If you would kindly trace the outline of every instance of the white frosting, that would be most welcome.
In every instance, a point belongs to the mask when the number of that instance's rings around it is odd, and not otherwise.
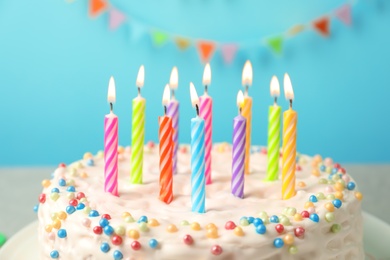
[[[286,207],[295,207],[298,213],[304,210],[304,204],[309,200],[309,196],[321,192],[329,195],[329,184],[319,184],[319,178],[328,178],[328,173],[321,173],[320,177],[312,175],[311,157],[300,155],[301,171],[296,171],[296,183],[305,182],[305,187],[296,186],[297,195],[290,200],[281,200],[281,181],[265,182],[266,155],[259,152],[251,153],[252,173],[245,178],[245,199],[235,198],[230,192],[231,168],[231,147],[221,144],[213,147],[212,160],[212,184],[206,186],[206,214],[196,214],[191,212],[190,153],[179,151],[178,160],[178,174],[174,176],[173,188],[174,200],[168,205],[158,200],[159,188],[158,147],[145,149],[144,160],[143,185],[130,185],[130,154],[129,149],[119,156],[119,198],[104,192],[104,160],[98,156],[94,157],[95,166],[87,166],[87,160],[82,160],[65,168],[58,168],[55,172],[50,186],[42,190],[46,195],[46,202],[39,205],[39,237],[42,259],[50,259],[51,250],[58,250],[60,259],[94,259],[98,260],[113,259],[113,250],[120,250],[126,259],[239,259],[363,259],[361,202],[355,198],[355,191],[344,190],[343,204],[339,209],[335,208],[335,221],[328,223],[325,219],[326,210],[324,204],[331,201],[326,199],[314,203],[316,212],[320,219],[318,224],[307,218],[297,222],[290,216],[291,225],[286,226],[283,234],[278,234],[275,229],[275,223],[266,223],[267,231],[264,235],[257,234],[253,224],[242,226],[244,236],[237,236],[233,230],[225,230],[226,221],[232,221],[239,227],[241,217],[248,216],[258,217],[261,211],[266,211],[269,216],[274,215],[281,216]],[[74,179],[76,192],[84,192],[88,201],[86,204],[100,213],[100,217],[90,217],[82,210],[77,210],[63,221],[61,227],[67,231],[67,238],[59,238],[55,228],[55,240],[49,240],[50,235],[44,230],[45,226],[52,223],[51,214],[65,210],[69,202],[66,187],[61,187],[57,184],[60,178]],[[92,228],[98,225],[102,214],[111,214],[110,226],[115,227],[122,225],[126,230],[135,229],[141,234],[138,240],[143,247],[137,251],[133,250],[130,245],[133,240],[126,235],[122,236],[124,242],[119,246],[114,246],[106,234],[95,235]],[[289,253],[289,244],[280,248],[273,247],[274,238],[282,238],[287,234],[294,234],[294,228],[299,226],[306,228],[304,238],[294,237],[293,245],[297,247],[298,253],[294,255]],[[157,219],[160,225],[155,227],[149,227],[149,231],[145,232],[140,231],[137,222],[126,223],[122,217],[122,212],[130,212],[136,221],[142,216]],[[213,222],[218,228],[218,238],[207,238],[205,226]],[[202,228],[198,231],[192,230],[190,225],[180,225],[183,220],[199,223]],[[56,201],[50,199],[51,189],[55,187],[60,189],[60,198]],[[220,256],[212,255],[211,250],[213,245],[221,245],[223,252]],[[108,242],[112,249],[107,253],[103,253],[100,249],[101,242]],[[182,241],[185,234],[190,234],[195,242],[191,245],[187,245]],[[175,224],[179,231],[172,233],[165,231],[169,224]],[[331,226],[336,223],[341,225],[341,231],[337,233],[331,232]],[[158,241],[158,247],[154,249],[150,248],[149,241],[152,237]],[[92,221],[90,227],[83,226],[82,222],[86,217]],[[89,177],[80,177],[85,172]],[[225,151],[220,151],[221,147],[225,147]]]

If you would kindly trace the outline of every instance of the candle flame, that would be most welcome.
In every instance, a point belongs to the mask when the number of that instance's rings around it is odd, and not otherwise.
[[[108,91],[107,97],[107,101],[110,103],[115,103],[116,101],[116,97],[115,82],[113,76],[111,76],[109,80]]]
[[[165,106],[169,103],[170,99],[170,88],[168,84],[167,83],[164,89],[162,101],[162,104]]]
[[[253,73],[252,69],[252,65],[250,61],[248,59],[245,63],[242,74],[242,85],[245,86],[251,86],[252,84]]]
[[[175,65],[172,69],[170,76],[170,81],[169,85],[171,89],[177,89],[178,85],[178,70],[176,66]]]
[[[199,105],[199,99],[194,85],[191,81],[190,84],[190,94],[192,105],[194,108],[197,105]]]
[[[211,70],[210,65],[208,62],[205,66],[203,76],[203,85],[209,85],[211,82]]]
[[[270,93],[272,97],[278,97],[280,94],[280,85],[277,77],[275,75],[271,78],[270,87]]]
[[[144,78],[145,74],[144,65],[141,65],[139,69],[136,82],[136,86],[139,88],[142,88],[144,84]]]
[[[240,89],[237,94],[237,105],[239,108],[243,108],[242,107],[244,100],[244,96],[242,91]]]
[[[286,99],[291,100],[295,99],[294,98],[294,94],[290,77],[289,76],[287,73],[285,73],[284,78],[284,91]]]

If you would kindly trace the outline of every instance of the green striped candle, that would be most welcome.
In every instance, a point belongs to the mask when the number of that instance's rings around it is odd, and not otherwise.
[[[278,79],[274,75],[271,80],[270,88],[271,94],[274,98],[275,101],[273,105],[269,107],[268,122],[268,137],[267,160],[267,172],[266,181],[274,181],[278,179],[279,167],[279,161],[280,139],[281,117],[281,107],[277,105],[277,97],[279,96],[280,90]]]

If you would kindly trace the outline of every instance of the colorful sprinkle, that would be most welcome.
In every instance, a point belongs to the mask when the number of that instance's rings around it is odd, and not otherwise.
[[[149,240],[149,246],[154,249],[157,248],[158,244],[158,241],[157,240],[152,238],[152,239]]]
[[[67,233],[65,229],[59,229],[57,235],[58,233],[58,237],[61,238],[65,238],[67,235]]]
[[[92,159],[88,159],[87,161],[87,165],[90,166],[94,166],[94,160]]]
[[[316,196],[318,200],[324,200],[325,198],[325,197],[324,193],[320,192],[319,193],[318,192]]]
[[[263,224],[261,224],[256,227],[256,232],[259,234],[264,234],[266,231],[266,226]]]
[[[247,218],[246,217],[242,217],[240,220],[240,225],[243,226],[248,226],[249,224],[249,222]]]
[[[117,246],[121,245],[123,241],[121,236],[117,235],[113,235],[111,239],[112,243]]]
[[[59,256],[59,254],[57,250],[54,250],[50,252],[50,257],[53,259],[57,259]]]
[[[75,197],[75,196],[74,192],[70,192],[66,194],[66,197],[71,200],[72,199],[76,198]]]
[[[152,218],[148,220],[148,226],[155,227],[155,226],[159,226],[160,224],[156,219]],[[189,225],[188,220],[186,224],[182,221],[181,225]]]
[[[115,250],[113,254],[113,256],[115,260],[119,260],[123,259],[123,253],[122,255],[121,251],[117,250]]]
[[[108,225],[104,227],[103,230],[104,233],[109,236],[113,234],[114,232],[114,230],[112,226]]]
[[[39,204],[38,204],[34,206],[33,209],[34,212],[37,213],[39,208]]]
[[[223,252],[222,248],[218,245],[214,245],[211,249],[211,253],[214,255],[219,255]]]
[[[180,224],[182,226],[186,226],[190,224],[187,220],[182,220]],[[150,222],[152,220],[151,218]],[[150,226],[150,223],[149,224]]]
[[[83,192],[79,192],[76,194],[76,198],[79,200],[82,200],[80,199],[85,198],[85,194]]]
[[[295,236],[299,238],[303,238],[303,237],[305,233],[305,229],[302,227],[296,227],[294,230],[294,232]]]
[[[316,196],[315,195],[311,195],[309,198],[309,201],[314,203],[318,202],[318,200]]]
[[[334,207],[339,208],[342,206],[342,203],[340,199],[336,199],[332,201],[332,202],[334,206]]]
[[[69,204],[76,207],[78,204],[78,200],[76,199],[71,199],[69,202]]]
[[[139,232],[137,230],[132,229],[128,230],[127,235],[127,236],[133,239],[138,239],[140,236]]]
[[[285,226],[291,225],[291,223],[288,217],[284,216],[281,216],[280,219],[280,223],[284,225]]]
[[[55,187],[56,188],[52,188],[51,193],[59,193],[59,189]]]
[[[279,223],[279,219],[278,216],[274,215],[270,217],[269,220],[271,223]]]
[[[137,222],[138,223],[139,223],[143,222],[148,223],[148,218],[145,216],[141,216]]]
[[[56,229],[60,229],[61,225],[61,221],[57,219],[52,222],[52,227]]]
[[[66,212],[69,214],[71,214],[75,212],[76,210],[74,206],[69,205],[69,206],[66,207]]]
[[[142,222],[141,221],[138,225],[140,230],[143,232],[148,232],[149,230],[149,228],[147,224],[148,223]],[[176,226],[175,227],[176,229]]]
[[[334,205],[330,202],[326,202],[324,206],[327,211],[332,212],[334,211]]]
[[[183,236],[183,242],[187,245],[192,245],[193,243],[193,239],[191,235],[187,234]]]
[[[45,188],[49,187],[51,184],[50,180],[44,179],[41,183],[41,185]]]
[[[60,178],[58,182],[59,186],[63,187],[66,186],[66,181],[65,180],[61,178],[61,180]]]
[[[334,213],[332,212],[327,212],[325,215],[325,219],[327,222],[331,222],[334,221],[335,217]]]
[[[354,182],[348,182],[347,187],[348,190],[354,190],[356,186]]]
[[[309,218],[314,222],[319,222],[319,216],[318,215],[314,213],[315,214],[311,214]]]
[[[137,241],[133,241],[131,244],[132,249],[136,251],[140,249],[141,249],[141,244]]]
[[[75,187],[73,186],[68,186],[67,189],[68,192],[75,192]]]
[[[297,253],[298,253],[298,248],[295,246],[293,245],[289,247],[289,253],[293,255]]]
[[[85,217],[82,221],[82,225],[86,227],[90,227],[91,222],[90,219],[86,218]]]
[[[240,236],[244,236],[244,233],[241,227],[239,226],[237,226],[234,230],[235,235]]]
[[[331,231],[334,233],[338,233],[341,229],[341,225],[339,224],[333,224],[331,228]]]
[[[214,238],[212,239],[218,238],[218,232],[217,228],[209,228],[211,229],[207,229],[206,234],[207,237],[210,238]]]
[[[287,245],[292,245],[294,242],[294,236],[291,234],[286,234],[283,238],[283,242]]]
[[[228,230],[233,230],[236,226],[234,222],[232,221],[227,221],[225,225],[225,229]]]
[[[278,224],[275,226],[275,230],[280,234],[283,233],[284,230],[284,226],[282,224]]]
[[[363,194],[360,192],[355,192],[355,198],[360,201],[363,199]]]
[[[273,245],[277,248],[282,248],[284,245],[284,243],[282,239],[280,238],[276,238],[273,243]]]
[[[98,217],[99,215],[98,211],[94,210],[91,210],[89,213],[89,217]]]
[[[103,242],[100,247],[101,251],[105,253],[109,252],[110,248],[109,244],[107,242]]]
[[[342,191],[337,191],[334,193],[334,197],[341,200],[343,199],[344,195]]]
[[[198,231],[201,230],[200,224],[198,222],[195,222],[191,223],[191,229],[194,230]]]
[[[99,222],[99,225],[104,228],[106,226],[110,223],[109,222],[107,219],[103,218],[101,218]]]
[[[42,193],[43,194],[40,194],[39,198],[39,202],[43,204],[44,203],[46,202],[46,194]]]
[[[301,214],[302,217],[305,218],[309,218],[310,217],[310,213],[307,211],[302,211]]]
[[[98,235],[102,234],[103,231],[102,227],[98,226],[96,226],[93,228],[93,232]]]
[[[77,210],[81,210],[85,208],[85,204],[83,203],[79,203],[76,207]]]
[[[263,223],[262,219],[259,218],[255,218],[253,222],[253,225],[256,227],[261,224],[263,224]]]
[[[122,236],[125,235],[126,232],[125,227],[121,226],[117,226],[114,230],[115,230],[115,234]]]

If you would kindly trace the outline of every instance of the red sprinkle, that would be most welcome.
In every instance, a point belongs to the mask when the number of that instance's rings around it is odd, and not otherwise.
[[[104,214],[103,213],[102,218],[104,218],[108,220],[112,219],[110,218],[112,217],[108,214]]]
[[[335,168],[339,169],[341,166],[339,163],[335,163],[334,165],[334,169]]]
[[[310,213],[307,211],[302,211],[301,214],[302,217],[305,218],[309,218],[310,217]]]
[[[221,254],[223,250],[222,249],[219,245],[214,245],[211,249],[211,253],[215,255],[219,255]]]
[[[233,221],[227,221],[225,225],[225,229],[227,230],[231,230],[235,229],[236,225]]]
[[[261,153],[263,154],[267,154],[267,148],[263,148],[265,147],[261,148]]]
[[[135,250],[139,250],[141,248],[141,244],[137,241],[133,241],[131,244],[132,249]]]
[[[342,167],[338,170],[341,171],[342,174],[345,174],[346,172],[345,168],[342,168]]]
[[[39,202],[43,204],[44,202],[45,204],[46,198],[46,194],[42,193],[43,194],[40,194],[39,198]]]
[[[300,165],[296,165],[296,169],[297,171],[301,171],[302,169]]]
[[[122,243],[122,237],[117,235],[113,235],[112,238],[112,243],[115,245],[121,245]]]
[[[188,245],[194,244],[193,243],[193,239],[191,235],[187,234],[183,237],[183,239],[184,243]]]
[[[96,226],[93,228],[93,232],[98,235],[102,234],[102,227],[98,226]]]
[[[294,232],[295,236],[299,238],[303,238],[305,231],[306,230],[302,227],[298,227],[296,228],[295,228]]]
[[[73,206],[77,206],[78,204],[78,203],[77,199],[71,199],[69,202],[69,204]]]
[[[57,166],[60,168],[65,168],[66,166],[66,164],[65,163],[61,163]]]
[[[276,230],[279,234],[283,232],[284,230],[284,226],[281,224],[277,224],[275,227]]]
[[[76,197],[79,201],[81,198],[85,198],[85,194],[82,192],[78,192],[76,196]]]

